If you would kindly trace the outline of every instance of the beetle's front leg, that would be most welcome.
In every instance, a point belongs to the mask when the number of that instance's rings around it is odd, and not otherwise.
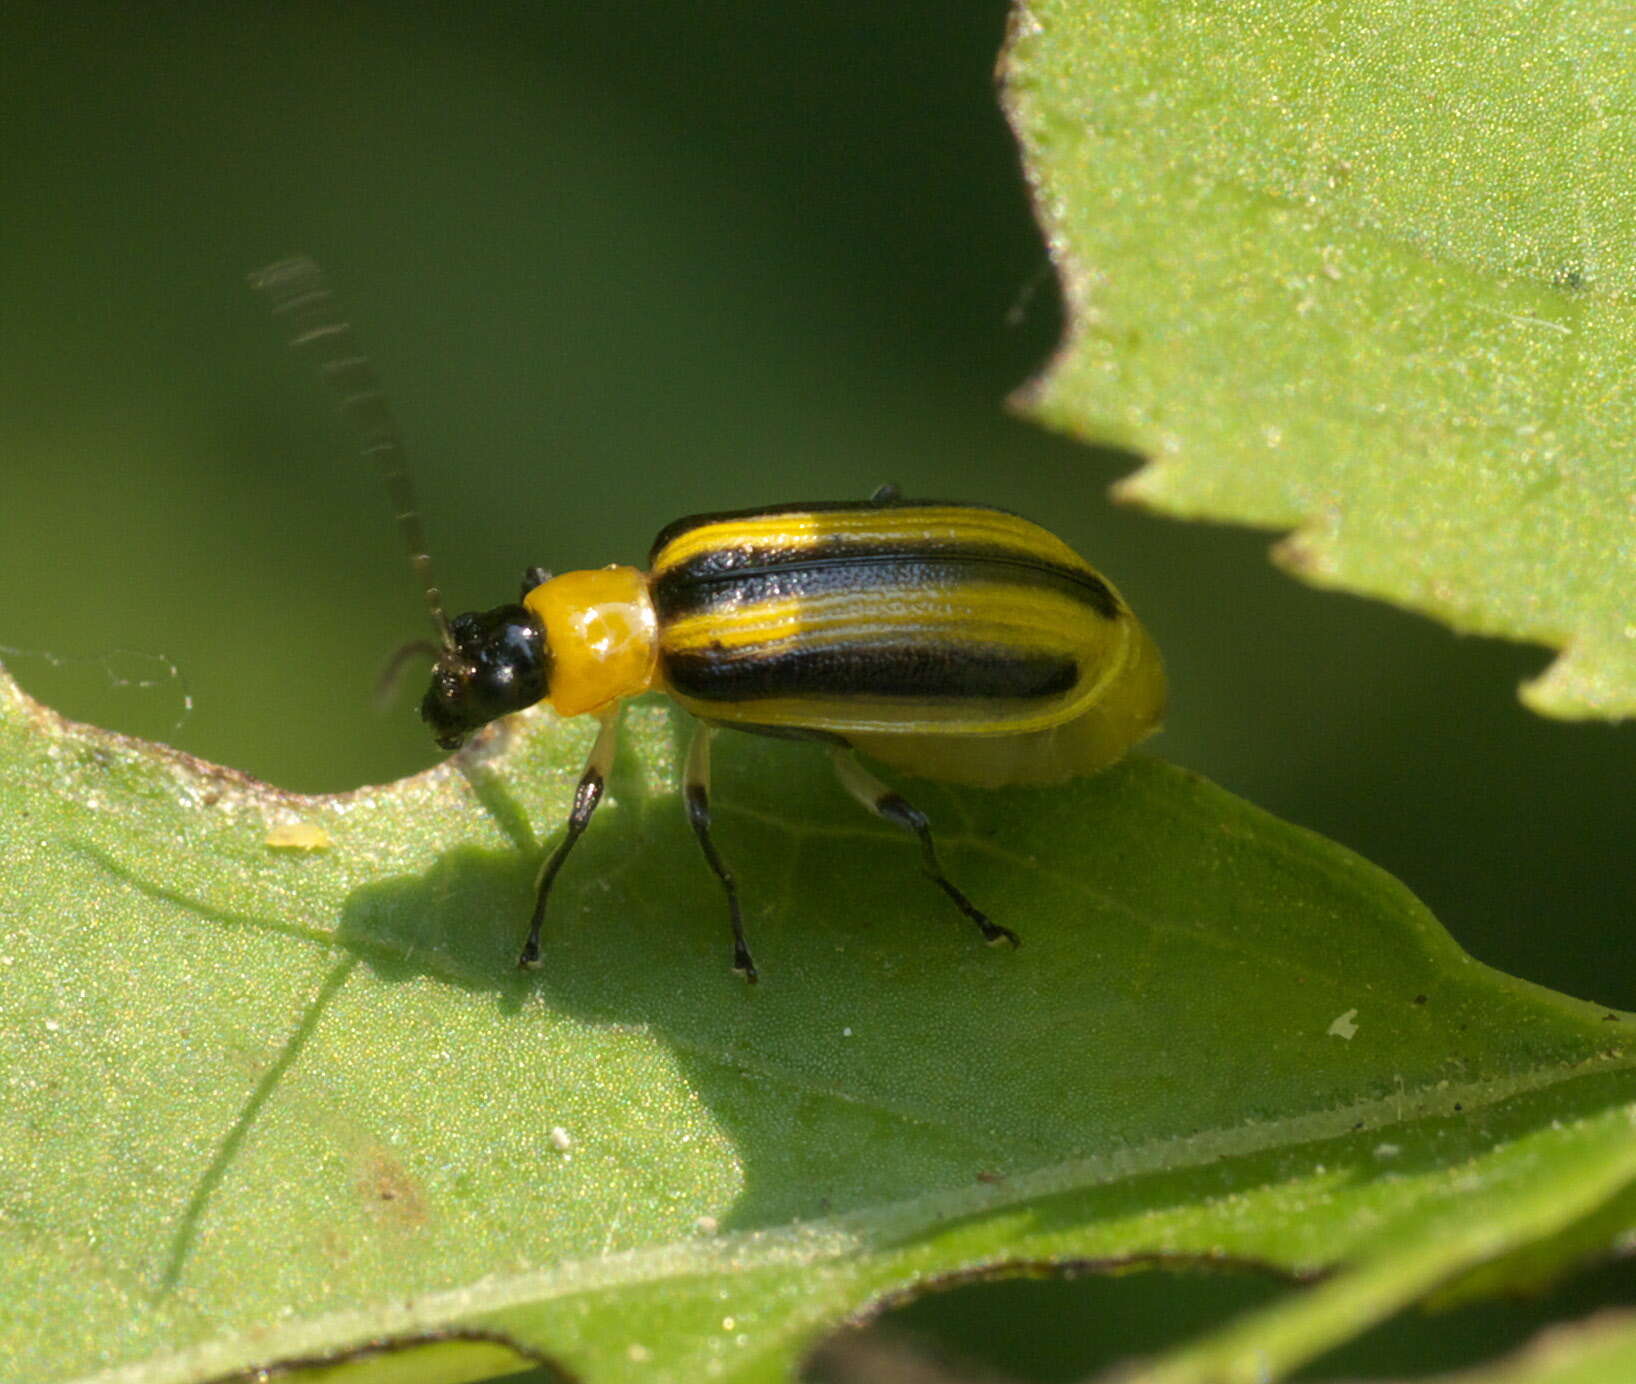
[[[536,883],[536,898],[528,935],[519,957],[518,966],[525,969],[537,969],[540,964],[540,938],[548,896],[556,875],[573,847],[583,833],[602,798],[605,781],[611,769],[616,750],[620,706],[616,705],[599,714],[601,725],[586,766],[576,790],[564,837],[543,865]]]

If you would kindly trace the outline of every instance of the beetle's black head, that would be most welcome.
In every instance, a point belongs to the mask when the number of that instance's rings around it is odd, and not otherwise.
[[[457,749],[472,732],[498,717],[529,707],[547,694],[551,661],[542,624],[525,606],[510,603],[488,611],[463,614],[449,623],[454,646],[441,653],[433,671],[432,683],[421,704],[421,717],[430,727],[438,745],[447,750]]]

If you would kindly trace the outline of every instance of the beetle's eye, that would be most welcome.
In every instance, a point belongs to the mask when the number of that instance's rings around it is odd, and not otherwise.
[[[525,708],[544,697],[548,688],[550,660],[542,625],[521,605],[504,605],[489,611],[464,614],[450,623],[455,647],[440,657],[421,707],[421,718],[428,723],[438,744],[445,749],[457,749],[471,732],[501,716]]]

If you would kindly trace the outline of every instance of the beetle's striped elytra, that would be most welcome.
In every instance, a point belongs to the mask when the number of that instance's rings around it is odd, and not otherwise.
[[[1055,782],[1103,769],[1159,727],[1167,692],[1158,649],[1113,586],[1057,536],[1014,513],[976,504],[905,501],[889,486],[867,501],[794,504],[693,516],[668,524],[653,543],[647,572],[625,565],[553,576],[531,567],[516,602],[448,620],[430,576],[397,432],[372,374],[310,260],[274,265],[256,280],[297,324],[297,342],[322,345],[325,370],[381,460],[437,637],[433,677],[420,710],[439,745],[451,750],[498,717],[547,700],[561,716],[595,715],[601,724],[561,839],[542,866],[521,966],[537,966],[547,900],[558,872],[596,810],[616,750],[619,707],[630,697],[652,690],[669,694],[697,723],[684,775],[683,801],[704,856],[726,895],[736,971],[755,981],[735,880],[714,846],[710,807],[710,748],[721,728],[821,743],[844,788],[870,810],[916,837],[924,871],[989,942],[1017,943],[1016,933],[991,921],[944,875],[925,816],[857,762],[857,750],[914,776],[991,787]]]
[[[1106,580],[1050,532],[1011,513],[977,505],[874,500],[734,512],[678,521],[661,533],[652,550],[649,579],[658,619],[658,675],[677,702],[699,718],[746,729],[784,728],[834,734],[924,777],[997,785],[1058,780],[1102,767],[1156,725],[1164,697],[1162,668],[1144,631]],[[1115,726],[1113,735],[1064,734],[1061,728],[1086,719]],[[1048,741],[1028,739],[1048,732],[1057,753],[1027,753]],[[988,741],[969,761],[961,754]]]

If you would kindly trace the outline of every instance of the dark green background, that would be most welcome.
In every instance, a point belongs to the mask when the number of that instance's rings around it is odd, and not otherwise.
[[[641,561],[653,532],[678,513],[803,498],[862,496],[887,479],[918,495],[987,500],[1049,522],[1116,580],[1160,639],[1174,677],[1174,712],[1156,751],[1359,851],[1409,882],[1479,958],[1610,1005],[1636,1003],[1631,856],[1636,729],[1546,723],[1520,709],[1512,688],[1546,661],[1542,651],[1458,638],[1414,616],[1301,588],[1267,566],[1265,536],[1183,525],[1112,508],[1104,491],[1134,460],[1089,451],[1008,416],[1002,402],[1048,355],[1060,313],[990,77],[1005,18],[1000,2],[773,5],[718,5],[136,6],[7,7],[0,21],[0,140],[5,172],[0,351],[0,646],[23,685],[70,715],[161,739],[297,789],[341,789],[434,762],[406,693],[389,716],[370,712],[370,688],[387,654],[423,621],[379,488],[325,395],[244,286],[246,271],[297,249],[318,257],[345,298],[402,414],[442,581],[457,608],[509,599],[522,566]],[[196,704],[178,730],[179,692],[119,685],[156,668],[117,649],[174,661]]]

